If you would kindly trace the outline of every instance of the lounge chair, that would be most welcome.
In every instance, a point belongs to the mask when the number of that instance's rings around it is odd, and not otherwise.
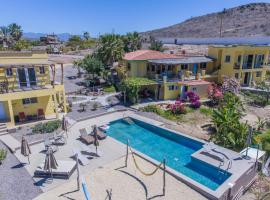
[[[54,145],[53,146],[54,140],[53,142],[49,140],[51,139],[47,138],[44,140],[45,150],[46,152],[49,148],[50,146],[52,148],[53,152],[54,152],[58,151],[58,147]]]
[[[270,157],[269,157],[266,162],[264,166],[262,168],[262,172],[265,176],[270,177],[270,172],[269,168],[270,164]]]
[[[101,130],[98,126],[97,128],[97,136],[99,140],[102,140],[106,138],[108,136],[102,131]],[[94,131],[93,133],[95,126],[92,126],[93,132],[92,130],[92,135],[94,135]]]
[[[94,137],[88,134],[85,128],[79,130],[80,134],[80,139],[87,144],[92,144],[94,141]]]
[[[52,169],[52,172],[44,170],[44,163],[38,166],[34,173],[34,176],[37,177],[49,177],[53,176],[53,178],[55,178],[68,179],[72,174],[76,168],[76,162],[74,161],[69,161],[59,160],[57,161],[58,165],[57,169]]]
[[[76,149],[73,149],[73,152],[75,156],[77,153],[78,159],[83,166],[90,164],[89,163],[89,159],[88,159],[84,156],[82,155],[80,150]]]
[[[63,133],[64,132],[62,132],[58,134],[54,134],[54,139],[53,144],[56,145],[62,145],[66,144],[66,139]]]

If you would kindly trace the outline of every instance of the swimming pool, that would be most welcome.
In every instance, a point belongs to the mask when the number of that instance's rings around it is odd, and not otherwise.
[[[191,157],[192,154],[202,148],[203,143],[167,130],[135,119],[133,119],[134,123],[130,124],[121,118],[120,120],[114,121],[110,123],[110,127],[107,131],[107,134],[113,138],[125,144],[129,138],[131,147],[157,161],[162,161],[165,157],[166,161],[166,165],[176,171],[188,177],[214,191],[226,180],[230,177],[231,174],[223,170],[216,168],[216,167],[199,160]]]

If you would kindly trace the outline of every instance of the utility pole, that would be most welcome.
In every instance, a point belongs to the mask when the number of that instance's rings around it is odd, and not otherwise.
[[[220,22],[220,38],[222,37],[222,33],[223,19],[223,15],[224,15],[226,11],[225,7],[221,13]]]

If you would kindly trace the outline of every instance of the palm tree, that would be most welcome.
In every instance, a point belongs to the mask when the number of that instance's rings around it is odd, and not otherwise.
[[[21,38],[23,34],[23,32],[21,26],[15,23],[13,23],[8,26],[8,30],[11,36],[15,41],[19,41]]]
[[[100,35],[98,46],[96,51],[94,54],[95,57],[104,63],[104,65],[108,66],[112,66],[114,62],[115,62],[122,59],[124,51],[124,49],[123,51],[124,45],[120,35],[114,34],[106,34],[101,36]]]
[[[150,37],[150,45],[149,49],[152,50],[159,51],[163,52],[165,50],[161,41],[159,41],[152,37]]]
[[[11,44],[12,38],[10,36],[8,27],[4,26],[0,27],[0,38],[3,42],[3,46],[6,47],[7,47]]]
[[[124,47],[124,51],[126,52],[130,52],[135,51],[141,49],[142,45],[142,41],[141,37],[138,32],[131,32],[127,33],[127,34],[123,36]]]

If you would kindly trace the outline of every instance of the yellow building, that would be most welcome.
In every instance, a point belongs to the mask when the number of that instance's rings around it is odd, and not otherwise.
[[[213,58],[216,71],[216,74],[218,74],[218,82],[222,82],[224,76],[230,77],[234,77],[239,80],[242,85],[247,86],[255,85],[257,81],[258,82],[264,81],[265,76],[268,66],[268,61],[270,46],[242,45],[229,45],[227,46],[221,45],[219,46],[209,46],[208,55],[209,57]]]
[[[195,92],[202,98],[207,98],[207,89],[210,82],[201,80],[200,79],[210,80],[217,79],[217,75],[209,76],[208,74],[215,72],[213,65],[212,59],[204,56],[194,56],[190,57],[186,56],[178,56],[171,54],[166,54],[158,51],[146,50],[138,50],[138,51],[127,53],[119,64],[118,68],[116,69],[121,79],[123,76],[132,77],[142,77],[157,81],[156,82],[156,86],[153,90],[153,84],[150,88],[146,86],[141,89],[146,90],[152,90],[153,96],[157,99],[165,100],[170,99],[175,99],[179,97],[185,98],[185,93],[190,90]],[[142,96],[144,93],[142,90]]]
[[[66,112],[66,105],[65,92],[63,83],[63,73],[62,75],[60,83],[57,82],[55,76],[55,64],[48,61],[48,57],[46,53],[41,51],[22,51],[20,52],[0,52],[0,122],[5,123],[9,128],[25,122],[53,118],[59,118],[59,112]],[[63,65],[61,65],[62,71],[63,72]]]

